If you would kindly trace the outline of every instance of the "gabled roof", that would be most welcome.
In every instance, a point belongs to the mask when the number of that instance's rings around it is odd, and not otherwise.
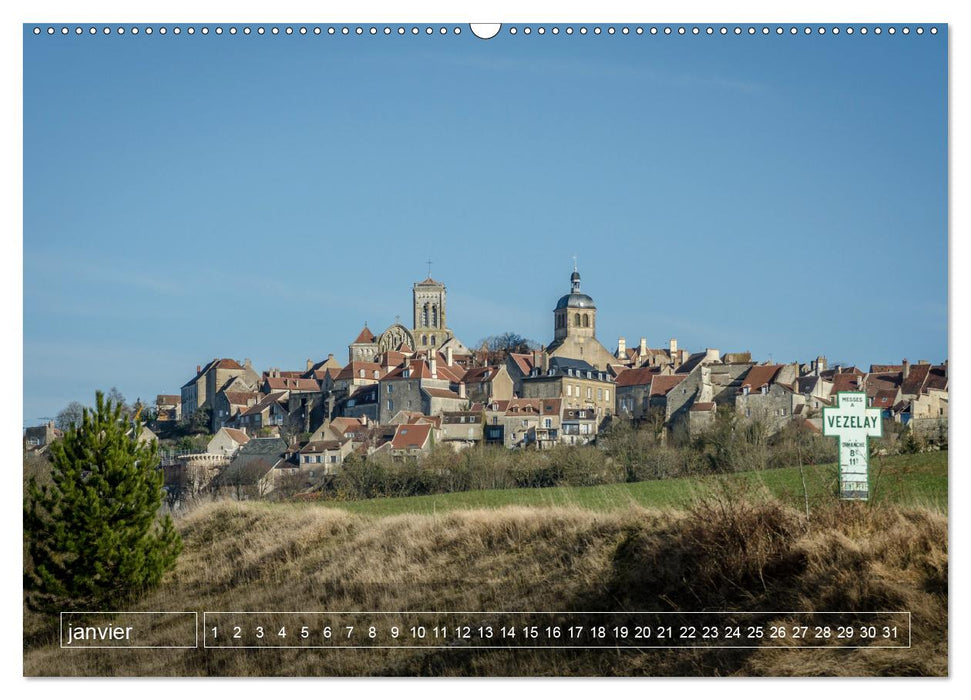
[[[229,437],[238,444],[243,445],[247,444],[250,440],[249,436],[247,436],[245,432],[233,428],[223,427],[222,430],[224,430]]]
[[[505,410],[506,415],[559,415],[562,407],[562,399],[558,398],[541,399],[537,398],[516,398],[508,401]]]
[[[660,396],[665,396],[674,388],[685,379],[685,375],[661,375],[659,374],[654,376],[651,383],[650,394],[651,397]]]
[[[361,343],[366,344],[372,343],[376,340],[376,336],[372,333],[366,323],[365,325],[352,344],[357,344]]]
[[[156,405],[177,405],[181,403],[181,395],[163,395],[159,394],[161,395],[157,395],[156,401]]]
[[[270,377],[266,379],[266,384],[271,391],[320,392],[320,387],[316,380],[299,377],[295,378],[291,377]]]
[[[273,392],[264,397],[264,398],[254,405],[243,411],[241,415],[256,415],[261,413],[275,403],[278,403],[283,400],[284,392]]]
[[[508,357],[514,361],[518,368],[524,375],[528,375],[534,367],[534,359],[531,354],[509,353]]]
[[[813,375],[796,378],[796,392],[803,394],[809,394],[815,389],[820,379],[819,377]]]
[[[380,379],[383,373],[383,368],[379,364],[372,362],[354,361],[349,363],[342,368],[336,377],[336,380],[348,380],[356,378],[375,379]],[[361,370],[365,371],[363,377],[360,374]],[[374,376],[376,371],[377,377]]]
[[[650,385],[653,378],[659,374],[659,368],[642,367],[642,368],[627,369],[616,376],[616,384],[617,388],[633,386],[646,386]]]
[[[347,441],[331,440],[320,440],[309,442],[299,450],[299,454],[318,454],[327,451],[337,450]]]
[[[689,411],[696,412],[708,412],[716,410],[716,404],[713,402],[700,402],[692,405]]]
[[[262,394],[256,392],[224,391],[223,393],[230,405],[249,406],[251,401],[255,402],[259,400]]]
[[[707,358],[707,352],[698,352],[690,355],[685,362],[680,365],[677,369],[676,372],[680,374],[686,374],[690,372]]]
[[[391,441],[391,445],[392,449],[420,449],[427,443],[432,426],[428,424],[410,424],[399,425]]]
[[[931,365],[921,364],[911,365],[908,375],[903,381],[901,388],[902,394],[913,395],[921,393],[931,368]]]
[[[892,407],[896,401],[897,397],[897,390],[884,389],[877,392],[873,399],[872,406],[874,408],[888,409]]]
[[[870,369],[870,374],[893,373],[897,373],[902,372],[902,365],[893,365],[871,364]]]
[[[856,391],[860,391],[860,375],[853,372],[841,372],[833,375],[832,379],[833,387],[831,391],[831,395],[835,395],[840,392]]]
[[[461,380],[468,384],[475,384],[482,383],[493,380],[503,367],[489,366],[485,367],[474,367],[467,370]]]
[[[450,367],[446,365],[436,363],[436,375],[438,376],[433,377],[429,363],[424,360],[409,360],[407,366],[409,373],[408,377],[404,376],[404,365],[395,368],[388,372],[381,380],[422,379],[438,379],[456,383],[460,382],[461,378],[456,373],[456,366]]]
[[[948,387],[948,380],[947,367],[943,365],[941,366],[932,366],[928,374],[927,380],[925,384],[925,390],[929,389],[946,390]]]
[[[773,380],[783,366],[777,364],[775,365],[756,365],[750,368],[743,380],[740,388],[748,387],[751,392],[756,392],[760,391],[762,387],[771,384]]]

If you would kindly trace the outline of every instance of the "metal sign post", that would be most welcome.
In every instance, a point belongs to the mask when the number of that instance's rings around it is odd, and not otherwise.
[[[869,449],[868,444],[869,437],[882,437],[881,409],[867,408],[867,398],[865,392],[838,392],[836,407],[823,408],[823,435],[837,438],[839,442],[839,466],[840,498],[851,500],[867,500],[869,495],[868,464]]]

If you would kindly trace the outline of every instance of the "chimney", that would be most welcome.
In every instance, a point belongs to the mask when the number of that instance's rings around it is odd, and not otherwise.
[[[902,378],[905,379],[908,377],[910,369],[910,364],[906,358],[902,362]]]
[[[445,353],[446,361],[446,365],[451,366],[453,365],[453,348],[450,346],[446,348],[446,355]]]
[[[311,370],[313,363],[312,361],[309,357],[306,362],[306,367],[307,371]]]
[[[467,398],[466,385],[464,381],[459,383],[458,393],[459,397],[463,399]]]
[[[437,379],[437,361],[433,353],[433,355],[429,361],[429,367],[432,379]]]
[[[671,338],[669,342],[669,347],[670,355],[673,356],[677,353],[678,346],[676,338]]]
[[[619,337],[618,340],[617,353],[617,357],[621,359],[626,359],[626,339],[623,337]]]
[[[250,358],[245,358],[244,361],[244,368],[249,369],[251,368],[251,362]]]
[[[646,338],[640,338],[639,349],[640,354],[642,357],[646,355],[648,350]]]
[[[334,359],[334,354],[329,352],[327,360],[330,361]]]
[[[197,365],[197,373],[198,375],[201,371],[201,365]]]
[[[363,426],[367,426],[368,424],[368,417],[366,414],[362,414],[360,418]]]

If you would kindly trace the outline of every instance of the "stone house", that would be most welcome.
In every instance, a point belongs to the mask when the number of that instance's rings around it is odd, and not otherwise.
[[[251,435],[257,435],[262,428],[277,428],[277,432],[284,425],[289,414],[283,392],[274,392],[264,397],[257,403],[239,414],[236,420],[237,426]]]
[[[560,438],[559,432],[562,420],[563,402],[557,398],[523,398],[509,400],[502,418],[504,445],[509,448],[530,446],[545,447],[550,446]],[[491,426],[487,425],[486,430]]]
[[[161,394],[156,396],[155,412],[156,410],[156,422],[161,423],[173,423],[181,419],[182,414],[181,409],[182,403],[180,395],[163,395]]]
[[[216,394],[213,404],[211,431],[216,432],[227,424],[234,421],[240,414],[260,401],[263,397],[260,393],[253,391],[244,391],[222,390]]]
[[[605,369],[600,371],[585,361],[561,357],[551,357],[545,373],[535,366],[530,376],[522,380],[522,398],[554,398],[562,400],[564,408],[593,410],[599,423],[613,414],[615,409],[614,382],[612,375]]]
[[[794,392],[790,384],[785,382],[798,369],[791,365],[757,365],[753,366],[745,376],[736,399],[736,411],[747,419],[764,422],[769,432],[776,432],[792,419],[794,404]]]
[[[214,399],[218,391],[226,388],[235,379],[234,386],[236,390],[248,389],[255,390],[259,383],[260,377],[252,368],[248,358],[241,366],[236,360],[225,358],[213,360],[203,367],[198,365],[196,375],[181,387],[182,416],[189,417],[198,410],[212,408]]]
[[[457,451],[481,443],[483,439],[483,430],[485,417],[483,411],[446,411],[441,414],[442,421],[440,433],[440,440]]]
[[[590,409],[564,408],[562,415],[562,429],[560,439],[561,443],[572,445],[586,444],[594,438],[598,431],[599,422],[595,411]]]
[[[207,445],[206,452],[209,454],[214,454],[232,458],[239,450],[243,446],[247,444],[250,440],[246,433],[240,430],[232,428],[222,427],[215,434]]]
[[[377,422],[379,415],[379,387],[376,383],[368,385],[356,387],[350,395],[337,402],[336,411],[339,416],[351,418],[364,419],[371,422]]]
[[[651,381],[660,371],[654,367],[628,369],[618,374],[615,381],[616,401],[616,412],[618,416],[638,421],[644,419],[648,413]]]
[[[269,438],[253,438],[243,445],[228,465],[219,472],[212,482],[212,486],[216,491],[240,500],[258,498],[266,495],[273,490],[275,478],[273,472],[274,467],[283,461],[288,446],[282,439],[275,437]]]
[[[314,477],[320,475],[333,475],[343,463],[345,458],[351,453],[353,445],[349,437],[341,440],[321,440],[309,442],[299,450],[299,469],[314,471],[310,476]]]
[[[461,378],[455,374],[455,367],[440,366],[435,356],[428,360],[407,360],[400,366],[387,373],[379,382],[378,412],[378,422],[387,424],[397,412],[402,410],[419,412],[428,415],[434,415],[446,411],[462,410],[468,407],[468,400],[452,388],[462,388]]]
[[[419,459],[431,449],[433,445],[432,430],[433,426],[429,424],[409,424],[397,425],[392,439],[380,447],[375,451],[386,451],[390,454],[393,461],[402,461],[408,459]]]
[[[462,379],[469,400],[486,402],[490,399],[508,400],[514,397],[514,383],[505,364],[497,366],[476,367],[467,370]]]
[[[56,428],[53,421],[49,421],[45,424],[40,426],[25,428],[23,441],[25,451],[41,453],[55,440],[63,437],[63,433],[60,429]]]
[[[508,353],[504,364],[506,371],[513,383],[513,397],[522,397],[522,379],[530,375],[534,367],[542,364],[543,351],[538,351],[534,354],[514,353]]]

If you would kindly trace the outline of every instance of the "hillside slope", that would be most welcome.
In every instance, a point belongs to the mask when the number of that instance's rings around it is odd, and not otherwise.
[[[769,497],[724,493],[696,502],[688,511],[652,511],[636,508],[605,513],[582,509],[520,508],[367,518],[335,509],[266,504],[215,503],[199,508],[178,522],[186,545],[175,571],[133,610],[219,610],[522,611],[534,610],[911,611],[913,623],[911,649],[783,649],[766,639],[755,649],[709,650],[481,650],[455,649],[61,650],[55,626],[32,614],[25,619],[25,675],[504,675],[850,675],[947,675],[947,521],[945,515],[925,509],[843,503],[813,514],[813,522]]]

